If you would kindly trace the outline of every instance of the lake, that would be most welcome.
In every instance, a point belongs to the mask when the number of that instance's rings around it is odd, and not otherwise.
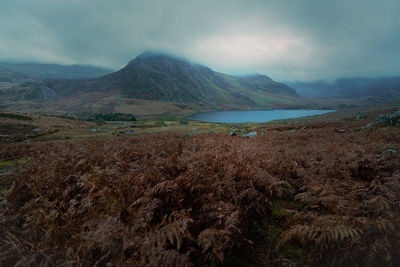
[[[331,112],[334,112],[334,110],[290,110],[260,110],[238,111],[220,111],[206,112],[193,115],[189,119],[201,121],[206,122],[233,123],[256,122],[267,122],[275,120],[289,119],[294,118],[298,118],[306,116],[310,116],[319,115]]]

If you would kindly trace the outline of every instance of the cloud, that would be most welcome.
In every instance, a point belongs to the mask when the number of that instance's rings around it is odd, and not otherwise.
[[[0,34],[1,38],[0,47],[0,59],[16,59],[32,61],[53,62],[58,62],[71,63],[73,61],[59,53],[63,49],[63,45],[47,26],[40,23],[33,17],[25,16],[5,17],[0,17]],[[29,25],[29,27],[25,27],[25,25]]]
[[[329,79],[345,76],[376,76],[400,74],[400,22],[400,2],[396,0],[377,1],[373,0],[333,1],[308,0],[300,1],[235,0],[227,1],[217,0],[187,1],[171,0],[121,0],[117,1],[101,0],[3,0],[0,4],[0,59],[62,63],[66,64],[77,63],[101,65],[118,69],[145,50],[154,49],[176,54],[209,66],[219,71],[234,73],[263,73],[279,80],[298,80]]]

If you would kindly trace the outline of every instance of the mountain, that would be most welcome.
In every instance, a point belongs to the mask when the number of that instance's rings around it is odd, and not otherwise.
[[[48,79],[38,83],[25,83],[21,85],[24,100],[49,101],[58,101],[70,99],[85,95],[87,102],[81,105],[92,106],[91,102],[95,97],[97,102],[105,98],[112,98],[116,100],[108,112],[113,112],[118,104],[116,98],[120,100],[133,99],[140,99],[148,101],[157,101],[198,106],[203,109],[214,108],[237,107],[293,107],[299,104],[301,100],[295,90],[282,83],[277,82],[264,75],[254,75],[243,77],[238,77],[216,72],[205,66],[199,65],[177,57],[153,52],[145,52],[128,63],[125,67],[118,71],[101,77],[82,80],[62,79]]]
[[[112,72],[112,70],[105,68],[92,66],[80,65],[70,65],[66,66],[64,65],[50,64],[28,63],[0,63],[0,82],[18,82],[39,80],[48,79],[79,79],[94,78],[99,77]]]
[[[287,82],[286,84],[291,87],[295,89],[298,94],[303,97],[310,98],[315,98],[322,97],[326,91],[329,85],[331,85],[331,84],[325,81],[311,81],[309,82]]]
[[[322,81],[305,83],[298,82],[290,84],[293,88],[295,88],[299,94],[305,97],[316,98],[327,98],[336,99],[340,98],[353,99],[364,99],[368,103],[372,104],[381,103],[386,103],[398,100],[400,100],[400,76],[395,77],[369,78],[343,78],[331,83]]]

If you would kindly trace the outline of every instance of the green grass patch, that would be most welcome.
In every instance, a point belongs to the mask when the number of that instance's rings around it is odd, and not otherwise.
[[[4,161],[0,161],[0,172],[4,172],[5,171],[13,168],[18,165],[21,165],[25,163],[30,159],[27,158],[22,158],[20,159]]]
[[[254,95],[256,96],[251,97],[253,101],[260,105],[264,105],[268,103],[289,104],[294,104],[294,101],[287,99],[281,98],[277,98],[269,96],[257,94]]]
[[[239,91],[243,90],[242,86],[241,85],[237,79],[237,78],[232,76],[221,73],[217,73],[220,77],[224,78],[226,82],[228,82],[235,90],[239,92]]]
[[[269,208],[266,208],[262,215],[256,220],[253,223],[247,236],[253,243],[256,251],[266,251],[269,256],[269,260],[277,259],[281,259],[296,266],[301,266],[310,261],[310,256],[300,245],[295,242],[286,243],[282,246],[277,246],[280,240],[282,233],[289,229],[290,225],[288,223],[286,218],[289,214],[285,210],[285,208],[294,208],[297,204],[289,200],[285,200],[285,195],[283,199],[276,199],[270,202]],[[291,185],[287,188],[290,189]]]
[[[0,188],[0,197],[3,197],[7,194],[8,190],[4,188]]]

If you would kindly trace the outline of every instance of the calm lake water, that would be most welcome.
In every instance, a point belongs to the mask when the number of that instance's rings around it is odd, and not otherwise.
[[[252,122],[267,122],[275,120],[304,117],[305,116],[310,116],[323,114],[331,112],[334,112],[334,110],[251,110],[249,111],[217,111],[201,113],[189,117],[189,119],[207,122],[233,123]]]

